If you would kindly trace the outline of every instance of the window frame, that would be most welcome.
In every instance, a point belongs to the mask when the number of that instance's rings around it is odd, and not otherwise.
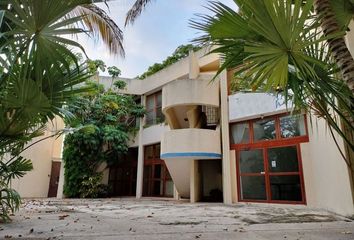
[[[157,91],[159,92],[156,92],[147,96],[146,97],[146,101],[145,105],[146,107],[146,111],[145,124],[149,126],[154,125],[165,122],[165,118],[162,112],[162,91]],[[148,100],[151,98],[153,98],[153,105],[151,109],[148,108]],[[157,122],[157,114],[159,110],[160,109],[162,117],[159,122],[158,120]],[[153,115],[152,119],[150,120],[148,117],[148,113],[152,113]],[[158,104],[158,97],[161,96],[161,104]]]
[[[294,115],[298,115],[300,114],[304,116],[305,131],[305,135],[287,138],[283,138],[281,135],[280,118],[288,116],[292,116],[290,113],[282,113],[284,114],[279,114],[262,118],[259,118],[248,120],[232,123],[230,123],[230,130],[232,125],[245,123],[248,124],[249,130],[249,143],[241,143],[231,144],[231,130],[229,134],[230,140],[230,146],[231,150],[240,150],[250,148],[261,148],[266,146],[269,147],[275,147],[281,145],[287,144],[294,145],[301,142],[309,142],[308,129],[308,125],[306,120],[308,115],[302,113],[296,114],[292,114]],[[276,135],[275,139],[265,140],[255,140],[254,135],[254,129],[253,124],[260,120],[264,120],[267,119],[271,119],[275,120],[275,125]]]
[[[231,144],[231,130],[230,133],[230,149],[235,150],[236,158],[236,175],[237,183],[238,201],[241,202],[272,203],[287,204],[307,204],[306,195],[301,152],[301,143],[309,142],[307,118],[306,114],[300,112],[295,114],[288,113],[285,113],[269,116],[262,118],[258,118],[232,123],[230,123],[230,129],[233,124],[238,124],[247,123],[249,128],[249,142],[245,143]],[[273,176],[299,176],[300,180],[302,197],[302,201],[271,200],[270,177]],[[269,172],[269,166],[268,149],[286,147],[296,146],[297,152],[299,169],[298,172]],[[241,178],[243,176],[265,176],[266,192],[267,200],[262,200],[242,199]],[[263,149],[264,169],[265,174],[251,173],[240,173],[240,152],[243,150],[253,150],[256,149]],[[304,116],[305,135],[286,138],[281,137],[280,118],[293,115],[300,115],[300,114]],[[253,123],[263,119],[275,119],[276,139],[256,141],[255,142],[254,135]]]
[[[142,188],[147,187],[147,194],[143,194],[144,197],[162,197],[173,198],[173,194],[172,196],[166,194],[167,182],[172,180],[172,178],[168,171],[167,167],[164,161],[165,160],[160,159],[160,152],[157,151],[158,147],[161,144],[159,143],[155,144],[147,145],[144,146],[144,167],[147,166],[151,166],[151,174],[148,176],[144,175],[146,173],[143,173],[143,184],[146,181],[148,185]],[[153,186],[156,181],[162,182],[163,186],[162,185],[162,190],[163,194],[158,195],[154,195],[153,190]],[[156,178],[155,175],[155,168],[157,165],[161,165],[161,174],[160,178]],[[153,157],[151,158],[147,158],[146,150],[149,146],[153,148]]]

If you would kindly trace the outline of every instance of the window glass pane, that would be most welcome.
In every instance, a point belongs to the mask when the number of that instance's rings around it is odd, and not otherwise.
[[[146,146],[145,149],[145,154],[144,158],[147,160],[155,158],[154,157],[154,155],[153,146]]]
[[[254,132],[254,137],[255,141],[276,139],[275,119],[263,119],[265,120],[261,120],[254,122],[253,126]]]
[[[305,122],[304,115],[296,115],[292,116],[288,116],[282,117],[280,119],[281,137],[284,138],[289,138],[298,136],[302,136],[306,135]]]
[[[162,173],[161,175],[161,173],[162,169],[160,164],[156,165],[154,167],[154,178],[161,178]]]
[[[151,95],[147,97],[146,102],[146,109],[149,110],[154,109],[155,107],[155,96],[153,95]]]
[[[162,92],[157,93],[157,97],[156,95],[157,101],[156,106],[162,106]]]
[[[154,181],[153,184],[153,196],[159,196],[163,195],[163,194],[162,190],[163,192],[162,183],[164,182],[160,181]]]
[[[264,169],[263,150],[259,149],[254,149],[256,150],[242,151],[240,153],[240,158],[239,162],[240,168],[241,173],[260,173],[264,171]]]
[[[241,187],[242,199],[247,200],[265,200],[267,199],[266,194],[265,177],[263,176],[242,176],[241,179]]]
[[[292,176],[270,176],[271,194],[272,192],[271,196],[272,200],[276,200],[295,201],[302,201],[302,196],[300,179],[299,175],[296,175]]]
[[[297,172],[299,171],[298,160],[297,151],[297,147],[295,146],[289,146],[291,147],[286,147],[272,148],[268,149],[268,157],[269,171],[272,172]]]
[[[155,123],[155,113],[154,111],[150,111],[146,113],[146,124],[150,125]]]
[[[147,165],[145,166],[144,167],[144,171],[143,175],[144,179],[148,179],[152,177],[152,167],[151,165]]]
[[[241,124],[237,124],[231,125],[231,144],[248,143],[250,142],[249,129],[249,124],[247,123],[239,123]]]
[[[165,117],[163,113],[162,114],[162,109],[161,107],[157,107],[156,112],[156,123],[163,123],[165,119]]]
[[[173,196],[174,186],[173,181],[166,181],[166,186],[165,195],[168,196]]]
[[[156,144],[158,145],[155,145],[155,151],[154,155],[155,153],[155,158],[158,159],[160,159],[160,153],[161,149],[160,151],[161,147],[160,144]]]

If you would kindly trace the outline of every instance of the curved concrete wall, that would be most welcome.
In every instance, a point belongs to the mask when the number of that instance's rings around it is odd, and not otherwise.
[[[210,82],[211,78],[206,79],[199,79],[195,80],[191,79],[176,80],[164,86],[162,90],[162,108],[165,113],[167,109],[172,107],[184,105],[205,105],[210,106],[219,107],[219,81]]]
[[[175,158],[210,159],[219,159],[221,156],[220,135],[219,131],[203,129],[180,129],[178,130],[172,130],[164,133],[162,138],[161,145],[161,159],[167,160],[168,159]]]

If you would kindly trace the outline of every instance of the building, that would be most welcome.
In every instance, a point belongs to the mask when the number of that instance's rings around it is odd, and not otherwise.
[[[145,197],[169,197],[190,199],[191,202],[208,201],[221,201],[227,204],[246,202],[302,204],[318,208],[323,208],[346,215],[354,214],[353,199],[348,170],[330,134],[326,129],[325,122],[303,113],[291,114],[281,98],[266,93],[244,93],[228,94],[228,83],[229,73],[223,72],[216,80],[212,81],[221,61],[217,55],[205,55],[205,49],[195,53],[191,53],[189,57],[141,81],[135,80],[127,80],[127,87],[124,93],[138,95],[148,111],[146,117],[140,121],[140,131],[132,142],[125,166],[117,166],[106,173],[107,182],[113,186],[117,195],[134,195],[138,198]]]
[[[105,173],[104,182],[112,186],[115,196],[158,197],[180,199],[188,199],[192,202],[222,202],[229,204],[244,202],[288,204],[301,204],[329,210],[344,215],[354,215],[353,189],[351,185],[348,169],[329,132],[324,121],[303,113],[289,114],[290,110],[279,97],[263,93],[243,93],[229,94],[228,85],[231,74],[225,71],[212,81],[220,64],[220,58],[217,54],[206,55],[206,48],[195,53],[191,51],[190,56],[143,80],[126,80],[127,86],[123,93],[136,95],[138,100],[147,108],[147,114],[139,123],[139,131],[130,144],[129,152],[122,163],[108,169],[101,167]],[[46,175],[49,184],[52,169],[48,165],[42,174]],[[62,191],[62,179],[56,182],[59,187],[58,196]],[[57,154],[60,147],[56,145],[51,152]],[[48,157],[48,163],[54,163],[56,158]],[[101,78],[102,83],[112,81],[107,78]],[[23,188],[31,189],[19,184],[20,193]],[[31,197],[46,197],[42,193]],[[29,180],[31,176],[26,176],[21,182]],[[339,144],[343,146],[342,140],[338,137]]]

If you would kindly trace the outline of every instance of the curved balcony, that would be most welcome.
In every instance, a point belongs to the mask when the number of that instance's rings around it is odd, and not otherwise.
[[[165,114],[169,108],[184,105],[201,105],[219,107],[219,84],[217,81],[213,82],[210,82],[210,78],[206,79],[208,80],[200,79],[195,80],[193,79],[176,80],[164,86],[162,90],[162,98],[163,100],[162,105],[162,109]]]
[[[192,164],[193,160],[204,159],[202,160],[211,159],[220,159],[221,157],[220,135],[219,131],[203,129],[181,129],[177,130],[172,130],[164,133],[161,143],[161,159],[164,159],[178,192],[181,197],[190,198],[190,177]]]
[[[221,157],[220,136],[220,132],[215,130],[201,129],[194,129],[186,129],[172,130],[164,133],[161,144],[161,159],[167,160],[172,159],[218,159]]]

